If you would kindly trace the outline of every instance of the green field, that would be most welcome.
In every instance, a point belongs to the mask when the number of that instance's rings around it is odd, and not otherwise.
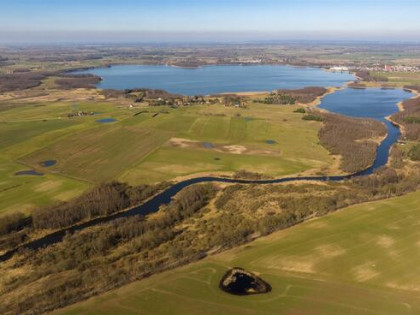
[[[74,198],[92,185],[91,180],[84,178],[80,178],[75,174],[66,174],[41,166],[42,162],[51,158],[46,158],[31,164],[25,162],[24,157],[59,143],[66,144],[68,137],[97,127],[96,118],[111,115],[122,119],[128,115],[119,109],[114,104],[97,102],[81,102],[76,104],[72,102],[18,103],[20,101],[11,101],[14,106],[10,109],[1,111],[0,126],[0,215],[9,211],[20,211],[27,212],[36,207]],[[102,113],[98,116],[77,117],[72,119],[66,118],[67,114],[75,110],[88,112],[93,111]],[[15,172],[29,169],[34,169],[44,173],[44,176],[14,176]]]
[[[241,117],[219,116],[206,116],[200,112],[200,108],[177,109],[153,118],[154,113],[145,113],[138,117],[127,118],[116,123],[107,125],[100,125],[81,131],[25,156],[21,160],[30,165],[35,166],[44,160],[55,159],[60,162],[50,170],[90,181],[98,182],[115,178],[135,184],[147,182],[148,183],[171,179],[177,176],[210,171],[234,171],[242,169],[248,169],[276,176],[298,172],[326,164],[330,159],[328,152],[317,144],[317,130],[320,124],[302,122],[299,115],[292,112],[291,108],[283,108],[277,112],[277,120],[288,119],[284,122],[263,118],[250,119]],[[220,152],[202,147],[186,148],[172,147],[166,143],[173,137],[225,145],[240,145],[253,149],[254,154],[235,154]],[[272,108],[264,108],[265,111],[255,109],[255,114],[267,115]],[[265,150],[282,152],[274,155],[257,153]],[[278,143],[273,146],[265,143],[266,139],[273,139]]]
[[[385,83],[391,83],[398,86],[413,85],[419,85],[420,83],[420,73],[416,72],[372,72],[371,76],[381,78],[387,78],[388,81]]]
[[[211,256],[199,262],[140,281],[70,307],[58,313],[73,314],[420,314],[420,235],[418,227],[420,220],[420,191],[402,197],[353,206],[336,213],[304,223],[218,255]],[[218,289],[218,281],[226,270],[234,266],[243,267],[258,274],[272,285],[272,292],[265,295],[243,297],[231,296]]]
[[[91,101],[80,102],[58,101],[24,103],[16,99],[11,109],[1,111],[0,126],[0,172],[2,176],[0,183],[0,213],[20,209],[26,211],[38,206],[74,197],[93,184],[116,179],[134,184],[153,183],[178,177],[202,173],[215,172],[229,173],[245,169],[273,176],[281,176],[310,170],[314,171],[332,164],[332,156],[319,144],[317,134],[321,123],[303,121],[293,106],[273,106],[254,104],[245,109],[215,105],[194,106],[175,109],[167,107],[147,107],[141,104],[137,109],[109,102]],[[46,173],[43,177],[26,176],[16,177],[14,172],[27,169],[33,169]],[[203,142],[210,142],[219,148],[238,146],[246,152],[232,152],[227,149],[220,150],[204,147]],[[99,115],[69,118],[67,114],[76,111],[95,112]],[[175,138],[190,141],[193,145],[182,147],[174,146],[171,140]],[[105,124],[96,123],[96,119],[114,117],[116,122]],[[41,163],[46,160],[57,160],[57,164],[48,168],[41,167]],[[265,140],[275,140],[276,144],[267,144]],[[139,110],[147,112],[134,116]]]

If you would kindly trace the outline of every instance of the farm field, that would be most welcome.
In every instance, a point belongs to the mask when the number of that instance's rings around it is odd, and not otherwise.
[[[420,266],[416,263],[420,257],[418,224],[420,220],[420,191],[401,197],[353,206],[336,213],[304,223],[257,240],[249,244],[205,259],[197,263],[156,275],[56,312],[60,314],[156,314],[213,314],[217,312],[223,314],[418,314],[420,310],[419,286],[420,280]],[[218,282],[225,271],[234,266],[241,267],[258,274],[272,286],[273,290],[268,294],[243,297],[229,295],[218,289]]]
[[[16,211],[27,212],[36,207],[61,201],[65,201],[77,196],[90,187],[89,183],[53,174],[46,173],[44,176],[14,176],[15,172],[27,170],[28,167],[4,158],[0,156],[0,215],[7,212]]]
[[[328,151],[319,144],[317,134],[322,123],[301,120],[302,114],[294,113],[296,106],[276,106],[251,103],[247,109],[224,106],[220,104],[185,107],[174,109],[166,106],[150,107],[141,104],[133,108],[103,101],[87,101],[79,102],[61,101],[20,103],[15,99],[12,107],[2,111],[0,122],[0,155],[2,179],[0,186],[0,208],[2,213],[18,209],[28,211],[38,206],[68,199],[76,196],[92,185],[105,181],[118,180],[132,184],[154,183],[186,176],[211,172],[215,174],[230,173],[241,170],[250,170],[272,176],[280,176],[302,172],[326,170],[333,160]],[[15,171],[34,170],[44,173],[44,176],[14,176]],[[93,115],[69,118],[68,114],[75,112],[97,113]],[[57,164],[43,168],[42,162],[54,159]],[[116,119],[108,123],[98,123],[98,119]],[[176,141],[181,141],[183,145],[177,145]]]
[[[416,72],[412,73],[413,72],[394,72],[390,73],[386,72],[372,72],[372,76],[375,77],[379,77],[386,78],[389,80],[385,83],[390,83],[394,85],[402,87],[406,85],[419,85],[420,83],[420,73]]]
[[[0,215],[13,210],[27,212],[36,207],[61,201],[68,200],[77,196],[92,185],[91,181],[85,179],[77,178],[76,174],[63,174],[42,166],[42,162],[49,160],[55,160],[55,158],[48,158],[38,161],[32,165],[28,165],[22,158],[27,155],[38,151],[55,143],[66,143],[68,136],[99,126],[96,120],[111,113],[118,118],[123,117],[125,113],[112,104],[97,102],[81,102],[76,104],[72,102],[32,102],[21,104],[17,101],[13,101],[10,109],[1,111],[0,122],[0,174],[2,179],[0,183]],[[97,116],[80,117],[69,119],[66,115],[74,110],[88,112],[92,111],[102,113]],[[33,170],[45,174],[42,176],[22,175],[16,176],[15,172]]]

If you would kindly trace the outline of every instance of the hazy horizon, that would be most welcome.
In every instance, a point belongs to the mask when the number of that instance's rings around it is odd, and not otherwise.
[[[245,0],[216,0],[202,3],[190,0],[123,1],[111,0],[77,0],[73,1],[55,0],[24,0],[12,2],[0,1],[0,43],[16,43],[117,42],[236,42],[263,40],[318,40],[383,41],[420,41],[420,26],[417,15],[420,10],[420,2],[412,0],[355,0],[351,2],[344,2],[333,0],[297,0],[292,3],[284,1],[264,0],[257,1]]]

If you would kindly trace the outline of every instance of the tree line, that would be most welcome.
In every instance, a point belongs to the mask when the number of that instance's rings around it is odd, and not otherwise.
[[[12,248],[24,241],[30,238],[32,233],[46,229],[62,229],[75,224],[101,216],[106,216],[139,204],[169,186],[166,182],[154,185],[146,185],[132,186],[115,181],[107,183],[101,184],[84,193],[80,196],[72,200],[34,209],[29,217],[20,212],[14,213],[0,217],[0,250],[4,250]]]
[[[392,120],[403,126],[404,126],[404,136],[409,140],[416,141],[420,140],[420,97],[410,99],[406,100],[405,99],[402,103],[404,110],[397,113],[392,116]],[[420,92],[420,87],[416,86],[410,86],[406,88],[418,91]]]

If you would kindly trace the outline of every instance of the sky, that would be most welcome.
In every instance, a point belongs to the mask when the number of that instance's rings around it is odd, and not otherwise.
[[[236,41],[297,39],[368,40],[413,40],[420,41],[420,0],[414,0],[136,0],[0,0],[0,42],[39,42],[43,41],[72,42],[96,41],[101,42],[135,41],[139,42],[192,41]]]

